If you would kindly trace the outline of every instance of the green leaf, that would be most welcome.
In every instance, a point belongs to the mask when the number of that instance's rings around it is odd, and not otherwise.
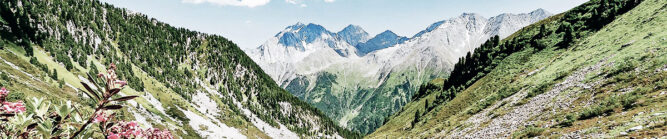
[[[41,104],[33,104],[37,106],[38,107],[34,107],[34,114],[39,117],[42,118],[47,118],[45,117],[48,113],[48,110],[50,106],[50,103],[44,103],[40,101],[42,100],[39,100]]]
[[[118,98],[111,101],[125,101],[133,99],[139,96],[126,96],[124,97]]]
[[[106,106],[102,109],[109,110],[115,110],[120,109],[123,107],[120,105],[108,105],[110,106]]]
[[[86,74],[88,75],[88,79],[95,87],[99,89],[100,87],[99,88],[98,84],[96,80],[94,80],[93,76],[90,75],[90,74]]]
[[[96,100],[100,100],[101,99],[99,95],[98,96],[97,92],[90,88],[89,85],[83,82],[80,83],[88,90],[88,92],[94,96],[96,97],[91,97],[89,94],[89,97],[94,98],[96,98]]]
[[[79,114],[77,113],[75,113],[73,117],[75,122],[83,122],[83,120]]]
[[[119,88],[113,88],[115,89],[111,89],[110,92],[110,96],[112,96],[118,93],[118,91],[119,93],[121,89]]]
[[[109,122],[106,126],[107,129],[111,128],[114,124],[113,122]]]
[[[33,123],[33,124],[28,125],[26,129],[27,130],[31,130],[37,127],[38,124],[37,123]]]

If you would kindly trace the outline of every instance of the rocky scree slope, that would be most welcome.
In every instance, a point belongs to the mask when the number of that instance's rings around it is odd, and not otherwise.
[[[601,0],[590,1],[563,13],[529,26],[493,45],[483,46],[471,56],[466,56],[453,71],[451,77],[425,90],[425,94],[408,104],[398,113],[392,116],[390,120],[366,138],[416,137],[437,138],[522,138],[539,136],[569,138],[604,138],[625,137],[648,138],[664,138],[667,119],[665,105],[667,81],[665,81],[667,62],[665,58],[666,33],[664,28],[667,6],[667,2],[656,0],[637,1],[633,0],[620,0],[614,1]],[[478,57],[474,55],[486,55],[490,58]]]

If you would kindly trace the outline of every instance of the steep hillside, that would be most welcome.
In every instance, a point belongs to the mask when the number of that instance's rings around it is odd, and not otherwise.
[[[344,137],[353,138],[359,136],[338,126],[317,109],[293,96],[281,88],[232,42],[220,36],[201,33],[173,27],[141,14],[135,13],[93,0],[51,1],[5,0],[0,6],[0,85],[19,95],[13,98],[26,102],[34,97],[45,97],[50,103],[54,104],[70,100],[85,113],[93,111],[92,106],[82,94],[82,82],[89,82],[87,74],[95,75],[112,63],[116,64],[119,78],[128,81],[129,86],[120,91],[120,95],[138,95],[139,98],[121,104],[128,106],[115,113],[122,120],[137,120],[142,127],[155,127],[168,130],[183,138],[339,138]]]
[[[397,111],[411,100],[412,96],[423,83],[435,78],[446,77],[460,57],[473,50],[489,38],[496,35],[505,37],[525,26],[552,15],[541,9],[528,13],[516,14],[503,14],[490,18],[486,18],[476,14],[468,13],[435,23],[412,38],[401,37],[390,31],[383,32],[364,42],[358,43],[354,46],[336,36],[342,36],[331,32],[316,24],[298,24],[288,27],[262,45],[255,49],[246,51],[279,85],[298,97],[314,105],[341,125],[362,133],[370,133],[380,126],[387,116]],[[340,32],[358,32],[363,33],[362,29],[349,27]],[[346,36],[364,36],[362,35],[342,35]]]
[[[539,136],[574,138],[652,137],[664,138],[667,121],[666,109],[667,75],[667,45],[666,18],[667,2],[659,0],[592,0],[563,14],[558,15],[529,26],[503,40],[492,40],[486,43],[471,55],[467,55],[458,62],[450,77],[439,84],[430,84],[419,90],[422,94],[408,105],[367,138],[418,137],[449,138],[521,138]]]

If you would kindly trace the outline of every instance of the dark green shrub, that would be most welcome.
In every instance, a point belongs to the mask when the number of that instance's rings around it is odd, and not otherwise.
[[[533,88],[529,91],[526,97],[526,98],[530,98],[536,96],[545,92],[546,92],[549,87],[549,85],[552,83],[548,82],[546,83],[540,84],[540,85]]]
[[[574,121],[576,121],[576,119],[577,119],[575,115],[571,114],[567,114],[569,115],[566,115],[565,119],[558,124],[559,126],[566,127],[571,126]]]
[[[184,123],[188,123],[189,121],[189,120],[182,111],[174,107],[169,107],[166,113],[172,117],[173,117],[184,122]]]
[[[12,102],[19,101],[17,100],[25,101],[25,98],[24,93],[16,91],[9,93],[7,97],[6,98],[5,97],[6,101]]]
[[[526,128],[519,132],[513,134],[512,138],[530,138],[538,136],[539,136],[546,130],[543,128],[535,127],[531,125],[532,126],[527,126]]]
[[[633,70],[638,65],[636,61],[632,60],[634,59],[630,57],[626,57],[624,60],[617,62],[616,62],[614,67],[610,69],[606,69],[607,77],[612,77],[621,73],[627,72]]]
[[[613,109],[618,108],[629,109],[634,107],[634,103],[641,97],[642,88],[640,88],[632,92],[626,93],[622,95],[609,97],[600,102],[599,105],[588,108],[584,110],[579,114],[579,118],[577,119],[586,119],[590,118],[604,114],[609,113],[613,111]]]

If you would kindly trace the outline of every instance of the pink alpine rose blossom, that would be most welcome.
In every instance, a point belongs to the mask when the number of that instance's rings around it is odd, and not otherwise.
[[[26,111],[26,109],[24,103],[21,101],[17,101],[19,102],[2,102],[2,110],[11,113],[21,113]]]
[[[6,90],[6,88],[2,87],[0,90],[0,98],[3,98],[7,96],[9,92],[10,91]]]
[[[107,139],[120,139],[120,136],[119,135],[114,133],[110,133],[107,137]]]
[[[97,114],[96,115],[96,116],[93,121],[95,123],[105,122],[109,119],[105,113],[103,112],[105,111],[102,111]]]
[[[106,131],[111,135],[117,135],[121,138],[136,138],[157,139],[173,139],[173,137],[171,133],[167,130],[162,130],[154,128],[150,128],[144,130],[140,128],[137,122],[133,121],[129,122],[120,122],[109,129]]]

